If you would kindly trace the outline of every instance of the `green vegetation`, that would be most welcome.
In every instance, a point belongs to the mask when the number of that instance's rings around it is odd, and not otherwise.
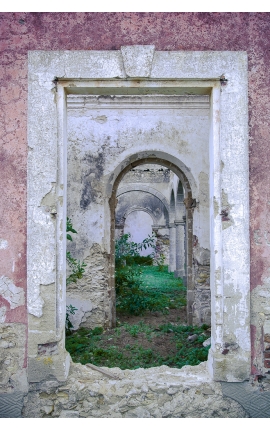
[[[203,343],[210,335],[209,329],[205,324],[201,327],[193,327],[170,322],[161,324],[156,322],[156,315],[168,315],[169,319],[171,313],[186,306],[186,290],[180,278],[175,278],[172,273],[168,273],[167,266],[164,266],[164,255],[157,259],[154,254],[143,258],[139,254],[139,250],[154,245],[154,236],[149,237],[139,244],[130,241],[130,235],[123,235],[116,243],[116,270],[115,274],[116,294],[116,308],[119,319],[128,316],[142,316],[140,321],[136,324],[129,324],[118,321],[118,327],[103,332],[102,327],[97,327],[93,330],[82,328],[74,332],[67,329],[66,348],[70,353],[73,361],[85,364],[90,362],[98,366],[115,367],[126,369],[146,368],[164,365],[180,368],[186,365],[196,365],[207,359],[209,347],[203,347]],[[144,313],[150,314],[150,324],[146,324],[143,320]],[[70,313],[74,313],[75,309],[69,309]],[[153,267],[153,260],[157,265]]]
[[[175,309],[186,305],[186,287],[184,286],[181,278],[175,278],[173,273],[168,273],[168,266],[164,266],[164,271],[160,271],[160,266],[154,266],[152,267],[141,267],[140,269],[142,273],[143,287],[145,294],[154,294],[158,295],[163,298],[164,302],[163,311],[166,312],[166,308]],[[165,302],[167,302],[166,307]]]
[[[168,309],[174,309],[186,305],[186,291],[180,278],[174,278],[173,274],[167,271],[160,271],[158,266],[146,266],[132,265],[132,266],[117,267],[115,280],[116,286],[116,308],[118,312],[126,314],[138,315],[142,315],[147,311],[168,313]]]
[[[72,257],[70,251],[66,251],[66,259],[71,273],[69,275],[66,280],[66,286],[73,282],[76,283],[78,279],[81,279],[85,271],[86,264]],[[78,309],[71,305],[66,306],[66,319],[65,323],[66,333],[70,334],[73,327],[73,325],[70,320],[70,315],[74,315],[76,310]],[[67,217],[66,226],[67,240],[73,241],[72,237],[70,233],[78,234],[77,232],[73,227],[71,219]]]
[[[74,282],[76,283],[78,279],[81,279],[85,271],[86,264],[72,257],[70,252],[68,250],[66,253],[66,259],[69,267],[71,271],[70,275],[67,277],[66,282],[67,285]],[[72,241],[73,241],[71,234],[68,234],[71,232],[77,235],[77,231],[73,228],[71,220],[67,216],[67,223],[66,228],[67,236],[67,240]]]
[[[135,315],[142,315],[147,311],[157,311],[165,313],[171,308],[175,308],[186,305],[185,293],[185,289],[180,278],[176,279],[172,273],[168,273],[168,267],[164,265],[164,255],[157,259],[154,253],[146,257],[139,256],[139,250],[149,247],[155,247],[155,235],[149,236],[141,243],[135,243],[130,241],[130,234],[125,234],[118,239],[115,244],[116,266],[115,278],[116,294],[116,308],[118,312]],[[153,260],[157,265],[153,266]]]
[[[186,365],[196,365],[207,359],[208,351],[209,347],[203,347],[202,343],[210,336],[205,332],[207,326],[198,327],[182,326],[176,326],[169,323],[155,328],[141,322],[135,325],[122,324],[115,329],[103,333],[102,328],[96,328],[93,330],[82,328],[72,335],[67,337],[66,342],[66,348],[70,353],[74,362],[79,362],[83,364],[90,362],[96,366],[118,367],[122,369],[130,369],[154,367],[164,365],[172,367],[180,368]],[[159,349],[158,345],[168,343],[167,336],[171,345],[171,350],[164,351]],[[192,341],[187,339],[192,335],[197,335],[196,339]]]

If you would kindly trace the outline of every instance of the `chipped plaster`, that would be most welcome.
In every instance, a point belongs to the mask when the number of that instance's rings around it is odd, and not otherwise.
[[[0,276],[0,295],[1,295],[7,300],[10,305],[10,309],[15,309],[16,307],[23,306],[25,303],[25,294],[23,288],[19,287],[18,287],[8,278],[4,276]]]
[[[223,358],[218,347],[229,333],[239,330],[244,320],[248,331],[249,309],[249,270],[248,200],[247,99],[247,60],[245,52],[164,52],[154,50],[150,76],[137,82],[118,79],[125,76],[123,69],[133,62],[131,51],[129,59],[122,56],[121,51],[81,51],[66,52],[35,51],[29,53],[29,145],[31,149],[29,155],[28,206],[29,210],[28,221],[28,281],[29,299],[38,297],[39,286],[56,282],[56,337],[62,334],[65,312],[65,287],[64,282],[65,248],[66,168],[65,92],[83,94],[85,88],[99,89],[101,94],[132,88],[142,92],[147,88],[155,88],[168,92],[170,87],[181,89],[195,87],[212,92],[211,98],[210,155],[211,251],[211,272],[212,306],[215,310],[216,297],[221,293],[226,297],[231,284],[241,301],[234,303],[235,313],[234,319],[224,319],[225,324],[221,330],[217,322],[223,318],[223,300],[219,302],[219,314],[212,312],[212,323],[213,335],[209,363],[209,367],[215,378],[241,380],[245,372],[249,375],[249,359],[250,353],[248,344],[232,352],[229,367],[215,366],[215,362],[222,362]],[[92,211],[105,198],[104,209],[97,213],[105,220],[110,218],[109,199],[112,192],[113,182],[130,163],[140,164],[142,158],[154,156],[166,160],[165,165],[171,160],[175,165],[185,169],[184,173],[191,179],[191,187],[197,187],[190,169],[186,169],[177,148],[173,148],[170,155],[158,146],[134,155],[134,148],[125,149],[116,154],[114,163],[104,172],[104,198],[102,186],[100,182]],[[228,229],[222,230],[220,215],[214,216],[212,203],[215,198],[221,208],[222,188],[225,192],[232,207],[239,199],[239,190],[246,190],[241,195],[242,212],[238,214],[236,223]],[[55,190],[56,203],[55,214],[45,214],[39,205],[43,198],[51,189],[52,183],[56,183]],[[94,230],[96,243],[110,255],[110,235]],[[66,79],[57,83],[57,92],[51,92],[55,75]],[[220,77],[226,69],[227,85],[220,90]],[[222,267],[220,280],[215,281],[215,271]],[[230,250],[232,244],[239,252],[232,254]],[[224,164],[221,175],[220,164],[221,157]],[[243,364],[238,373],[239,359]],[[95,80],[83,82],[83,78]],[[142,46],[141,51],[143,57],[145,50]],[[235,178],[231,182],[232,172]],[[237,171],[232,167],[237,164]],[[42,328],[42,316],[40,322]]]

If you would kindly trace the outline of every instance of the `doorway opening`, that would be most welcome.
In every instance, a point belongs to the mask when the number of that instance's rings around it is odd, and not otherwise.
[[[123,177],[117,189],[117,202],[115,210],[115,252],[116,274],[116,310],[119,318],[123,320],[123,314],[128,319],[135,315],[139,319],[148,312],[148,320],[151,316],[157,325],[158,317],[167,314],[166,319],[162,318],[163,322],[176,320],[180,321],[180,312],[186,324],[186,297],[184,280],[185,254],[185,208],[182,198],[182,208],[179,204],[179,216],[177,221],[181,224],[182,232],[178,228],[179,240],[170,240],[174,236],[169,231],[176,228],[175,210],[170,209],[169,200],[171,195],[178,186],[179,179],[172,171],[161,164],[148,164],[144,163],[129,170]],[[132,292],[132,284],[124,286],[125,279],[119,279],[119,273],[126,274],[135,269],[141,285]],[[173,264],[176,260],[176,253],[178,257],[178,264],[177,271]]]
[[[71,94],[67,97],[67,215],[73,220],[75,229],[80,231],[75,242],[69,244],[69,248],[76,258],[86,264],[83,278],[67,287],[67,304],[77,309],[75,315],[69,315],[74,328],[84,328],[92,330],[98,328],[111,329],[117,326],[116,309],[123,314],[128,311],[138,316],[146,311],[165,313],[174,307],[181,309],[181,315],[186,315],[184,323],[191,327],[205,325],[204,313],[200,312],[202,294],[208,289],[208,325],[210,325],[210,285],[209,276],[200,281],[199,288],[195,292],[193,252],[194,237],[197,237],[198,256],[203,250],[210,255],[209,214],[209,126],[210,104],[209,95],[186,96],[173,94],[141,94],[131,94],[81,95]],[[156,266],[168,274],[168,281],[177,280],[169,293],[152,290],[147,294],[142,284],[148,284],[149,272],[144,281],[140,279],[138,270],[145,271],[134,267],[127,274],[127,268],[116,271],[115,284],[115,252],[119,247],[119,241],[126,246],[152,247],[153,271]],[[127,219],[135,216],[148,217],[148,228],[152,229],[150,236],[138,239],[138,229],[125,234]],[[139,249],[138,255],[126,255],[125,257],[141,258]],[[198,265],[204,266],[197,255]],[[137,238],[131,241],[129,234]],[[149,222],[149,215],[152,219],[152,226]],[[210,259],[208,259],[208,275]]]
[[[105,324],[113,324],[112,310],[114,269],[111,255],[113,248],[110,219],[115,180],[123,169],[141,157],[156,157],[174,164],[183,170],[190,183],[195,207],[193,217],[193,231],[186,220],[187,230],[193,237],[193,254],[198,262],[198,288],[206,274],[200,273],[201,263],[207,261],[206,249],[211,249],[211,314],[212,330],[211,353],[208,362],[209,371],[216,380],[239,381],[249,375],[250,364],[249,319],[250,315],[249,292],[248,180],[247,74],[247,55],[243,52],[156,52],[153,47],[136,46],[108,53],[104,51],[29,52],[29,100],[28,227],[28,302],[29,322],[28,363],[29,381],[38,381],[51,373],[61,380],[67,379],[69,358],[65,350],[64,334],[66,306],[65,293],[66,206],[67,194],[66,178],[68,145],[71,141],[75,151],[74,163],[81,164],[84,178],[79,178],[76,195],[80,197],[77,205],[83,212],[75,220],[80,229],[93,279],[98,280],[104,291],[93,288],[93,296],[104,304],[101,316]],[[200,217],[208,211],[204,204],[209,189],[209,203],[210,235]],[[48,349],[51,364],[45,366],[37,354],[41,346]],[[74,114],[71,128],[68,96],[73,97]],[[197,151],[190,153],[192,132],[190,121],[198,128],[192,133]],[[196,303],[195,291],[188,289],[188,301]],[[191,319],[194,313],[198,319],[205,313],[197,312],[195,305],[188,315]],[[136,121],[127,120],[124,114],[133,110]],[[95,125],[105,126],[99,135],[93,136]],[[85,153],[81,159],[76,142]],[[187,287],[190,267],[186,265]],[[150,122],[146,113],[151,111],[153,115]],[[200,162],[194,162],[194,156],[199,155]],[[204,120],[209,123],[207,127],[201,127]],[[98,316],[98,310],[93,305],[92,309]],[[186,126],[179,135],[181,124]],[[202,162],[206,170],[199,170]],[[119,127],[125,132],[120,136]],[[88,168],[93,161],[93,170]],[[202,130],[206,132],[202,141]],[[117,113],[123,112],[121,119]],[[110,110],[110,119],[106,114]]]
[[[86,363],[90,361],[96,365],[126,369],[134,369],[138,367],[152,367],[164,364],[173,367],[181,367],[186,364],[195,365],[206,360],[210,343],[203,345],[211,336],[210,324],[201,323],[199,327],[187,323],[187,289],[185,272],[191,274],[188,280],[190,290],[193,285],[192,235],[188,235],[186,225],[192,230],[192,222],[195,205],[190,185],[183,172],[176,166],[157,157],[150,158],[140,153],[141,160],[125,167],[120,173],[114,183],[110,202],[111,216],[112,242],[112,251],[110,255],[115,257],[110,263],[115,276],[111,277],[114,283],[113,293],[115,294],[111,310],[115,328],[108,328],[104,331],[100,327],[87,327],[87,323],[72,336],[67,337],[67,348],[74,360]],[[76,350],[77,341],[81,343],[86,338],[88,343],[78,354]],[[79,287],[83,287],[83,279]]]

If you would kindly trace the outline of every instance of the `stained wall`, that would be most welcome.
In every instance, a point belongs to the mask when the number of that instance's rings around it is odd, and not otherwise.
[[[157,50],[193,50],[204,51],[211,50],[246,51],[248,55],[249,81],[250,170],[250,211],[251,257],[252,323],[253,362],[252,373],[262,374],[264,358],[263,350],[269,346],[270,329],[265,321],[270,312],[266,302],[269,297],[269,245],[270,241],[269,208],[270,199],[269,190],[269,114],[270,96],[269,92],[270,40],[270,13],[0,13],[1,83],[0,130],[1,147],[0,166],[1,197],[0,210],[0,264],[1,288],[0,292],[1,320],[5,329],[9,331],[9,323],[15,322],[17,328],[14,333],[22,343],[13,344],[11,339],[8,344],[9,351],[15,363],[18,357],[22,368],[26,367],[24,349],[27,345],[26,312],[26,180],[27,154],[27,50],[115,50],[124,45],[139,44],[154,44]],[[270,362],[266,355],[265,367],[270,367]],[[20,371],[14,366],[14,373]],[[0,348],[6,349],[1,343]],[[2,383],[6,384],[4,377]]]

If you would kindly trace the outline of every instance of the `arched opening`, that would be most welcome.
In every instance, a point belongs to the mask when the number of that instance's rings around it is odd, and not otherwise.
[[[111,217],[111,254],[113,257],[110,261],[112,289],[114,292],[114,272],[115,268],[114,263],[114,257],[115,237],[119,237],[119,233],[115,233],[115,226],[118,231],[119,214],[120,210],[118,209],[119,197],[124,196],[118,190],[123,190],[127,188],[124,178],[133,171],[138,171],[138,167],[146,167],[145,172],[150,171],[149,166],[159,166],[161,172],[164,168],[169,171],[171,175],[170,179],[167,184],[166,191],[163,195],[163,200],[166,201],[166,208],[164,204],[166,216],[164,228],[166,228],[168,247],[168,252],[167,259],[169,272],[173,273],[175,277],[181,277],[187,287],[187,298],[190,297],[189,291],[193,289],[192,278],[192,225],[193,209],[195,202],[192,196],[192,192],[190,184],[185,174],[177,165],[172,163],[165,158],[161,159],[152,154],[151,158],[146,156],[141,158],[140,153],[138,156],[139,160],[126,165],[119,173],[114,182],[110,199]],[[193,303],[187,301],[187,320],[190,319]],[[116,308],[114,302],[112,306],[112,314],[114,325],[116,321]],[[142,186],[134,185],[133,191],[129,178],[129,193],[131,193]],[[185,186],[186,200],[184,205],[184,188]],[[174,189],[176,189],[177,201],[174,196],[175,194]],[[124,232],[124,225],[122,218],[122,228]],[[146,192],[146,184],[144,184],[144,192]],[[136,205],[136,202],[132,201],[132,205]],[[150,187],[154,188],[153,182]],[[164,198],[167,193],[167,199]],[[156,227],[155,231],[159,230]]]
[[[150,214],[143,208],[137,210],[133,210],[128,213],[125,219],[124,234],[129,234],[131,242],[139,243],[143,241],[147,236],[151,236],[152,232],[153,220]],[[153,252],[154,248],[150,246],[149,248],[145,249],[144,248],[138,251],[141,256],[147,256]]]
[[[70,162],[70,193],[68,197],[68,213],[73,213],[81,232],[76,253],[87,264],[85,280],[66,293],[73,299],[79,297],[84,306],[87,299],[92,310],[85,309],[81,326],[91,329],[99,326],[107,330],[117,326],[116,306],[119,310],[119,301],[115,294],[115,240],[123,233],[127,216],[133,212],[141,210],[151,215],[154,223],[151,230],[157,234],[156,244],[164,248],[155,253],[154,259],[160,263],[164,256],[169,266],[168,274],[174,279],[183,279],[187,289],[185,296],[187,310],[184,322],[193,325],[194,302],[193,237],[199,222],[207,227],[209,220],[209,194],[206,188],[207,200],[203,220],[196,206],[201,192],[201,184],[199,176],[202,171],[208,172],[207,146],[208,138],[208,109],[202,109],[190,119],[190,110],[178,112],[178,106],[174,113],[178,130],[172,133],[173,124],[172,111],[166,111],[166,122],[162,114],[165,105],[159,104],[158,110],[149,109],[148,100],[143,109],[139,111],[142,118],[142,126],[138,118],[137,110],[132,107],[122,110],[119,105],[127,98],[119,97],[101,98],[90,96],[81,100],[76,108],[72,97],[68,100],[69,128],[69,141],[68,162]],[[168,172],[172,177],[159,188],[151,182],[154,166],[158,166],[161,176]],[[84,136],[79,145],[73,136],[83,131]],[[139,175],[148,175],[150,183],[138,180]],[[131,182],[124,179],[131,173],[137,177]],[[197,146],[205,148],[203,156],[198,155]],[[204,126],[203,132],[195,120],[196,116]],[[209,247],[208,239],[202,246],[198,232],[200,246]],[[194,210],[197,222],[193,231],[193,222]],[[131,280],[125,275],[124,283],[128,284]],[[122,308],[127,309],[127,303],[121,303]],[[187,121],[191,122],[192,128],[187,127]],[[125,240],[121,245],[130,246]],[[90,119],[85,122],[85,114]],[[142,127],[142,136],[138,133]],[[92,105],[93,101],[99,105]]]
[[[173,367],[182,367],[184,363],[197,364],[207,358],[207,350],[202,344],[196,344],[198,327],[187,326],[189,309],[193,307],[193,303],[186,303],[190,295],[183,284],[184,270],[183,261],[187,261],[188,274],[193,274],[192,259],[192,222],[195,205],[190,184],[182,170],[175,164],[167,160],[169,154],[164,154],[164,158],[154,157],[152,152],[152,157],[137,154],[130,157],[131,159],[138,156],[139,160],[130,162],[122,161],[119,174],[118,165],[110,176],[106,187],[111,193],[109,200],[111,215],[110,232],[111,240],[109,289],[110,295],[111,326],[105,333],[110,333],[110,342],[120,353],[127,347],[131,354],[126,360],[123,368],[146,367],[167,364]],[[194,340],[194,348],[202,352],[201,359],[195,362],[186,361],[189,347],[193,348],[187,336]],[[155,232],[155,246],[147,246],[145,250],[136,247]],[[148,360],[139,363],[134,361],[139,349],[142,354],[149,354]],[[166,270],[159,272],[158,258],[163,257],[166,252],[162,265]],[[149,264],[141,259],[154,253],[153,262]],[[187,220],[191,235],[185,239],[185,227]],[[210,336],[210,332],[206,333],[204,326],[200,331],[204,339]],[[193,288],[193,279],[190,275],[188,287]],[[181,333],[182,340],[176,340],[176,333]],[[119,335],[116,340],[115,333],[118,329]],[[178,347],[183,342],[183,351]],[[184,230],[183,235],[179,231],[179,227]],[[185,257],[185,249],[190,251]],[[106,365],[111,366],[109,359]],[[174,235],[174,240],[172,240],[172,230]],[[158,283],[160,276],[162,284]],[[184,334],[188,327],[189,332]],[[130,254],[130,243],[132,250]]]

